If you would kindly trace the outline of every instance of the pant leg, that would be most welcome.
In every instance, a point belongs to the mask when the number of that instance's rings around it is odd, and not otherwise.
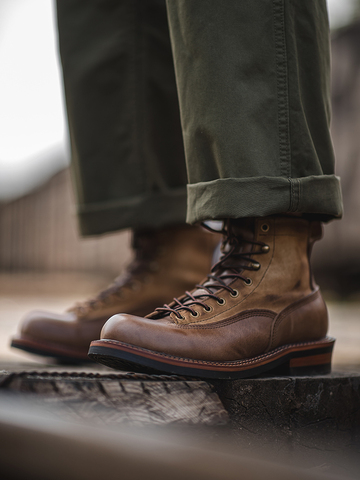
[[[59,0],[57,4],[60,48],[72,150],[72,170],[77,192],[79,224],[83,235],[97,234],[129,227],[159,226],[186,221],[186,172],[175,77],[167,20],[165,0]]]
[[[341,216],[342,206],[339,178],[334,175],[334,156],[329,133],[329,45],[328,22],[325,0],[201,0],[168,0],[167,5],[180,104],[181,117],[189,177],[188,196],[188,222],[195,222],[210,219],[249,217],[295,212],[315,215],[320,218],[327,219]]]

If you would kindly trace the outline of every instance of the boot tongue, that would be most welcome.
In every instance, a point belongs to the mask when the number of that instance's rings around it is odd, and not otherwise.
[[[222,246],[222,256],[217,264],[217,268],[210,273],[217,278],[227,275],[239,274],[246,277],[246,271],[240,267],[250,264],[246,259],[237,255],[241,254],[245,255],[254,250],[254,244],[252,243],[255,239],[255,221],[251,218],[246,219],[230,219],[226,221],[224,228],[226,232]],[[220,289],[220,282],[214,278],[209,278],[202,285],[210,289],[215,296]],[[153,312],[146,317],[156,319],[166,317],[173,322],[175,313]],[[210,293],[203,288],[198,288],[190,292],[193,296],[206,298]],[[185,295],[185,298],[179,299],[185,307],[193,303],[191,299]],[[236,279],[232,278],[221,278],[222,282],[227,285],[231,284]],[[174,303],[169,306],[180,312],[182,307],[174,305]],[[232,251],[232,254],[227,258],[224,257]]]
[[[253,249],[253,244],[250,242],[254,241],[255,235],[255,223],[253,218],[246,218],[244,219],[229,219],[225,225],[226,230],[228,234],[224,241],[222,248],[222,255],[219,262],[235,245],[234,254],[245,254],[251,252]],[[220,263],[217,269],[213,271],[213,275],[217,276],[229,274],[233,274],[234,272],[231,268],[236,268],[236,273],[240,274],[244,271],[240,268],[243,265],[248,265],[247,259],[241,259],[235,256],[230,256],[229,258]],[[207,295],[207,291],[201,288],[192,291],[192,294],[197,295]],[[215,279],[210,279],[203,283],[206,287],[211,287],[212,284],[219,284]],[[227,285],[233,282],[234,278],[225,278],[221,280]],[[216,294],[217,288],[214,288],[213,293]]]
[[[135,253],[135,258],[139,260],[148,260],[149,257],[153,256],[155,257],[157,252],[158,246],[160,242],[160,236],[157,230],[153,229],[139,229],[133,231],[132,242],[132,248]]]
[[[227,231],[229,232],[229,236],[233,236],[240,237],[246,241],[253,241],[255,237],[255,222],[253,218],[243,218],[241,219],[236,219],[228,220]]]

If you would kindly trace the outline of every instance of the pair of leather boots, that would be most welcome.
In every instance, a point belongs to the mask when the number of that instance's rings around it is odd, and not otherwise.
[[[220,236],[210,234],[200,227],[180,226],[150,231],[134,232],[135,258],[124,275],[116,279],[115,283],[92,300],[76,305],[64,315],[55,315],[44,312],[34,312],[25,319],[20,334],[12,340],[13,347],[70,362],[91,359],[117,369],[146,372],[159,372],[217,379],[244,378],[269,372],[289,374],[326,373],[330,371],[334,339],[327,337],[328,319],[326,306],[311,274],[310,256],[313,243],[322,237],[321,223],[291,216],[265,217],[224,221],[220,260],[210,269],[213,252]]]

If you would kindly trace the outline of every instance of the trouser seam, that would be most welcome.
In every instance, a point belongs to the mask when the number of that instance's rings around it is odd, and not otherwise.
[[[297,212],[299,209],[300,201],[300,197],[301,183],[299,179],[293,179],[289,178],[290,188],[290,201],[289,212]]]
[[[291,177],[291,154],[290,143],[289,120],[288,80],[287,57],[285,30],[285,23],[284,0],[273,0],[274,33],[275,41],[276,74],[277,84],[278,121],[279,147],[280,175],[287,177]]]

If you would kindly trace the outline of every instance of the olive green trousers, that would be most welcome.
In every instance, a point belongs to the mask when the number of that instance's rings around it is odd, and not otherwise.
[[[155,227],[187,221],[191,223],[212,219],[251,217],[288,213],[310,214],[325,221],[342,215],[342,203],[339,179],[334,174],[334,156],[329,131],[329,30],[325,0],[167,0],[86,0],[59,0],[57,4],[60,48],[72,151],[72,170],[77,192],[79,220],[82,234],[91,235],[127,228]]]

